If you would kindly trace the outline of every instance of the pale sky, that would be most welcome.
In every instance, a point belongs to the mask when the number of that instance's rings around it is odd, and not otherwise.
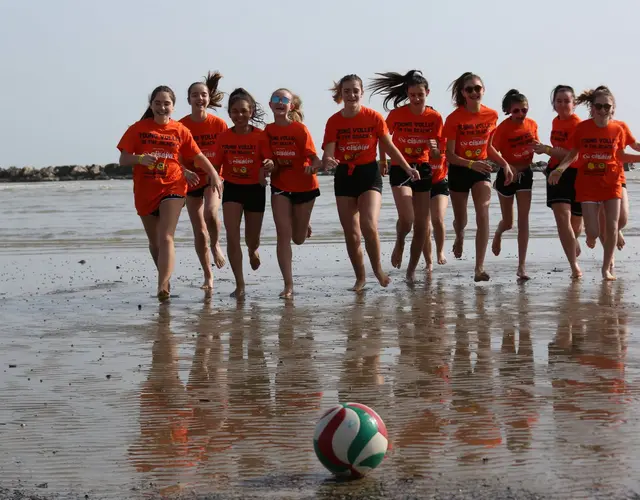
[[[342,75],[355,72],[366,81],[377,72],[421,69],[431,84],[428,102],[445,117],[453,110],[447,86],[466,70],[481,75],[486,87],[485,104],[499,110],[502,96],[512,87],[529,97],[530,117],[538,122],[542,140],[547,142],[553,113],[549,100],[550,91],[558,83],[573,85],[576,91],[606,83],[617,98],[616,117],[627,122],[636,135],[640,137],[639,71],[635,57],[640,6],[639,0],[542,0],[526,2],[515,0],[418,0],[394,1],[294,0],[204,0],[110,0],[104,3],[87,0],[0,0],[0,85],[4,102],[0,131],[0,167],[106,163],[118,161],[116,145],[128,125],[139,119],[146,107],[149,93],[159,84],[169,85],[177,93],[175,120],[190,112],[185,96],[188,85],[216,68],[224,74],[220,89],[228,93],[238,86],[246,87],[265,107],[273,89],[286,86],[302,96],[307,123],[319,149],[326,120],[338,109],[327,90]],[[383,112],[380,99],[367,100],[365,104]],[[217,113],[230,123],[225,107]]]

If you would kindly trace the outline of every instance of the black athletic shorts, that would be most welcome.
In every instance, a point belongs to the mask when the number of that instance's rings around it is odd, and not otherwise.
[[[202,198],[204,197],[204,193],[207,187],[210,187],[207,185],[205,185],[201,187],[191,191],[188,191],[187,194],[188,197],[198,198]]]
[[[260,184],[235,184],[225,180],[224,185],[222,203],[232,202],[241,204],[246,212],[259,212],[264,213],[266,204],[266,188]]]
[[[288,198],[293,205],[299,204],[303,204],[309,202],[313,200],[321,194],[319,189],[309,191],[299,192],[290,192],[281,190],[278,188],[271,185],[271,196],[282,196]]]
[[[382,193],[382,179],[377,162],[371,162],[371,163],[350,167],[346,164],[339,164],[335,170],[334,181],[334,192],[336,197],[341,196],[357,198],[367,191],[372,190]]]
[[[448,176],[449,184],[449,190],[453,192],[459,192],[468,193],[476,182],[491,182],[491,176],[489,173],[485,174],[477,172],[467,167],[450,164]]]
[[[440,195],[447,196],[450,194],[449,187],[448,179],[444,177],[444,179],[437,183],[432,185],[430,193],[430,197],[433,198]]]
[[[170,194],[162,198],[162,199],[159,204],[168,199],[185,199],[185,197],[181,195],[174,194]],[[159,205],[157,209],[150,214],[151,215],[157,217],[159,217],[160,213],[160,205]]]
[[[576,199],[575,182],[577,175],[577,168],[567,168],[562,174],[557,185],[552,185],[547,182],[546,185],[547,205],[550,209],[554,203],[565,203],[570,205],[572,215],[577,216],[582,216],[582,210],[581,203],[575,201]],[[552,170],[546,169],[545,176],[547,179]]]
[[[494,186],[497,191],[501,196],[508,197],[512,197],[519,191],[531,191],[533,184],[533,172],[531,168],[514,174],[514,180],[507,186],[505,186],[505,179],[504,170],[501,168],[497,174]]]
[[[427,163],[412,163],[411,166],[419,171],[420,175],[420,181],[412,181],[407,173],[398,165],[390,165],[389,174],[390,185],[393,187],[406,186],[411,188],[413,192],[427,192],[431,190],[432,167]]]

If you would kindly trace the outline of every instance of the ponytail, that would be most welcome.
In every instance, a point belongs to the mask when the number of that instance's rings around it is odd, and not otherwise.
[[[424,85],[425,91],[429,91],[429,85],[427,81],[419,70],[411,70],[404,75],[396,72],[376,73],[380,77],[372,79],[369,89],[372,91],[372,95],[377,94],[381,94],[385,95],[383,106],[386,112],[389,110],[388,105],[393,100],[393,107],[396,108],[401,104],[408,100],[408,87]]]
[[[299,96],[290,92],[291,96],[292,94],[291,108],[288,114],[288,118],[294,122],[298,122],[302,123],[304,119],[304,115],[302,111],[302,102]]]
[[[523,103],[527,102],[527,98],[516,89],[512,89],[507,92],[503,98],[502,105],[502,109],[505,114],[510,114],[510,110],[513,104],[518,103]]]
[[[159,92],[164,92],[168,93],[171,100],[175,106],[176,99],[175,94],[171,88],[167,86],[162,85],[155,88],[150,95],[148,100],[149,104],[146,111],[145,111],[140,120],[149,119],[155,117],[151,108],[151,104]]]

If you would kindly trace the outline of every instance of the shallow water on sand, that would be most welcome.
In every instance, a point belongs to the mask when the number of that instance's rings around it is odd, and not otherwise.
[[[6,240],[0,258],[0,486],[49,495],[70,493],[91,498],[147,498],[154,494],[229,492],[243,497],[330,498],[343,494],[370,497],[455,490],[468,480],[480,488],[486,480],[568,499],[640,491],[640,400],[640,348],[634,332],[639,324],[638,238],[632,237],[618,259],[619,282],[604,285],[597,276],[601,251],[584,251],[585,280],[572,285],[548,210],[538,202],[533,212],[537,229],[530,247],[532,280],[523,286],[515,283],[516,241],[506,240],[503,257],[487,259],[493,281],[476,286],[471,280],[472,260],[451,261],[411,288],[402,282],[403,270],[392,272],[392,285],[384,290],[371,283],[361,296],[347,292],[353,276],[345,251],[324,229],[337,227],[328,184],[324,188],[326,208],[313,213],[314,239],[294,250],[297,297],[290,303],[276,299],[281,283],[273,246],[266,237],[260,271],[249,274],[247,300],[239,304],[227,297],[233,286],[229,266],[216,274],[216,290],[209,298],[199,289],[200,273],[189,239],[188,220],[183,219],[172,301],[159,306],[153,296],[155,277],[136,218],[130,214],[130,184],[120,203],[104,203],[109,217],[75,201],[58,213],[45,216],[54,237],[34,245],[29,235],[30,218],[1,224]],[[313,429],[321,411],[338,401],[356,401],[372,406],[386,422],[392,446],[384,463],[366,479],[350,484],[334,483],[315,458],[312,444]],[[55,184],[24,202],[57,207],[66,185]],[[386,198],[384,232],[392,235],[393,207]],[[101,236],[130,229],[120,242]],[[387,263],[392,245],[387,238],[382,250]],[[88,186],[87,200],[95,199],[97,187]],[[63,227],[73,234],[57,240]],[[92,224],[83,236],[81,224]]]

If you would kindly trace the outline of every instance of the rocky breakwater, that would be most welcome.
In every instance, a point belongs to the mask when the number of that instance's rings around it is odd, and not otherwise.
[[[116,163],[103,165],[91,165],[83,166],[79,165],[59,166],[51,166],[43,168],[36,168],[27,166],[22,168],[16,167],[0,168],[0,183],[15,182],[35,182],[58,181],[93,180],[132,179],[132,167],[123,167]]]

